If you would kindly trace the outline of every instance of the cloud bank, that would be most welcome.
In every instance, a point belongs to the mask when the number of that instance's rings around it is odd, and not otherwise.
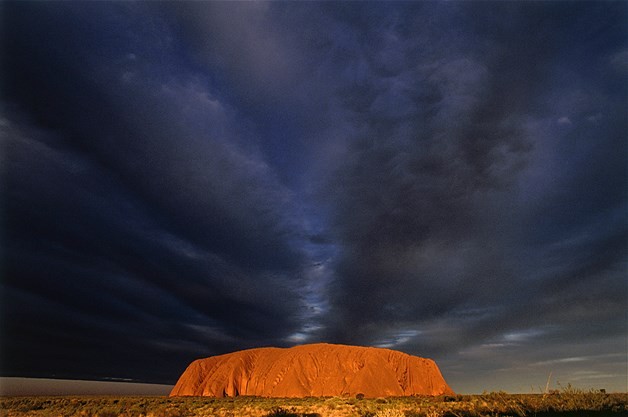
[[[625,390],[625,343],[627,202],[626,149],[626,49],[625,4],[334,3],[104,3],[86,4],[25,2],[4,5],[3,90],[1,122],[3,219],[2,342],[3,375],[75,378],[125,378],[145,382],[172,383],[191,359],[250,347],[323,341],[388,347],[436,359],[454,390],[465,392],[499,389],[522,391],[544,384],[550,369],[563,382]]]

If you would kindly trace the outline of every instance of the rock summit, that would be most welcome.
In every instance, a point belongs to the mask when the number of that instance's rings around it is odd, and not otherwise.
[[[196,360],[188,366],[171,392],[170,396],[196,396],[231,397],[240,395],[269,397],[354,396],[374,397],[454,394],[447,384],[434,361],[388,349],[329,344],[312,344],[287,348],[257,348]]]

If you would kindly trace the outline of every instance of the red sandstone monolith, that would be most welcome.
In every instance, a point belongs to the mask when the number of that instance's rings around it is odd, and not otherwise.
[[[231,397],[240,395],[270,397],[343,396],[357,396],[374,397],[453,394],[451,388],[447,385],[434,361],[388,349],[330,344],[312,344],[286,348],[256,348],[197,360],[191,363],[181,376],[169,396],[194,396]]]

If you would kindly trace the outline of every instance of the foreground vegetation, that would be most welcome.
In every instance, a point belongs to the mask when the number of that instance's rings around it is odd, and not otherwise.
[[[468,395],[429,397],[408,397],[369,399],[332,397],[328,398],[280,399],[252,397],[223,398],[191,397],[177,398],[155,397],[6,397],[0,398],[0,417],[191,417],[195,416],[238,417],[475,417],[536,416],[540,417],[561,416],[565,417],[588,416],[628,416],[628,394],[609,394],[598,392],[577,390],[569,388],[550,394],[507,394],[502,392],[479,395]]]

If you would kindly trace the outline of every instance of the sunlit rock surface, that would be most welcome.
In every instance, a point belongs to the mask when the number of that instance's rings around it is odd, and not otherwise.
[[[171,392],[170,396],[203,396],[220,397],[244,395],[270,397],[353,396],[360,394],[369,397],[454,394],[447,384],[434,361],[387,349],[328,344],[311,344],[287,348],[261,348],[241,351],[194,361],[186,369]]]

